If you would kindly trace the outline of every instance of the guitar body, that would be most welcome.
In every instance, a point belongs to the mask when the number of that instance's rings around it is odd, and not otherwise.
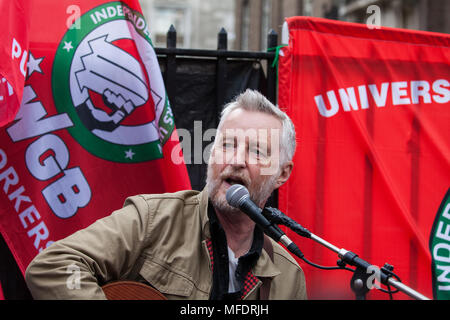
[[[150,286],[139,282],[131,281],[115,281],[117,282],[112,282],[105,285],[102,288],[108,300],[168,300],[165,296],[157,290]]]

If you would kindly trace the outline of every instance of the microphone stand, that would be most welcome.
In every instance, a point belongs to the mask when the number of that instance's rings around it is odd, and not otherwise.
[[[354,274],[351,280],[351,288],[355,293],[357,300],[364,300],[366,293],[370,290],[368,284],[368,278],[373,274],[371,271],[379,270],[379,278],[381,283],[385,285],[390,285],[403,292],[413,298],[419,300],[430,300],[430,299],[400,282],[392,279],[392,275],[382,269],[384,268],[379,269],[359,257],[354,253],[345,249],[340,249],[323,239],[311,233],[311,239],[325,247],[337,253],[339,258],[346,264],[356,267]]]
[[[267,207],[262,211],[263,215],[275,224],[284,224],[301,236],[311,239],[337,254],[339,258],[337,264],[341,267],[348,265],[355,267],[354,274],[351,280],[350,285],[352,290],[355,294],[357,300],[364,300],[366,295],[372,287],[372,285],[369,286],[369,277],[375,278],[388,287],[391,286],[417,300],[430,300],[430,299],[399,281],[393,279],[393,267],[387,264],[381,269],[373,265],[358,257],[358,255],[352,252],[342,248],[340,249],[334,245],[314,234],[287,216],[277,209]]]

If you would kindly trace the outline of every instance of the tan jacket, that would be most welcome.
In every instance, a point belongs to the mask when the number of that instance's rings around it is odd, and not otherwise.
[[[117,280],[145,280],[170,299],[189,299],[193,300],[208,299],[212,286],[211,260],[207,245],[210,235],[207,212],[208,198],[206,191],[183,191],[170,194],[133,196],[127,199],[123,208],[64,239],[56,242],[36,256],[27,268],[25,278],[34,299],[106,299],[100,285]],[[269,299],[306,299],[306,289],[303,271],[292,257],[280,246],[273,241],[273,263],[264,249],[252,272],[255,276],[272,278]],[[244,299],[258,299],[261,283],[259,279],[256,286],[246,295]]]

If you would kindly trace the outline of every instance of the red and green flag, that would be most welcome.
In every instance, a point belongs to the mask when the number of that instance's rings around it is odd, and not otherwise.
[[[437,212],[430,236],[430,251],[432,254],[432,284],[434,297],[439,300],[450,300],[450,188]]]
[[[64,237],[121,207],[126,197],[134,194],[172,192],[191,187],[185,164],[180,159],[180,148],[174,120],[155,53],[149,35],[148,25],[137,0],[116,1],[96,0],[35,0],[30,14],[29,57],[21,107],[13,120],[0,129],[0,230],[23,273],[34,256],[55,241]]]
[[[19,108],[27,69],[29,28],[30,22],[30,13],[31,1],[27,0],[18,1],[0,0],[0,11],[2,15],[0,22],[0,28],[2,31],[0,34],[0,127],[13,120]]]

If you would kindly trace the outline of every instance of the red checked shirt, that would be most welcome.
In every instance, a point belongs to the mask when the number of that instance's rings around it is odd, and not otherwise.
[[[213,270],[213,284],[210,299],[215,300],[236,300],[241,299],[247,295],[257,284],[257,278],[252,274],[251,270],[256,263],[261,254],[263,245],[264,235],[260,228],[256,227],[251,248],[247,253],[239,258],[235,273],[238,286],[236,292],[229,292],[229,284],[230,278],[228,249],[226,236],[224,231],[217,218],[211,202],[208,207],[208,216],[210,221],[211,235],[211,243],[212,251],[210,251]]]

